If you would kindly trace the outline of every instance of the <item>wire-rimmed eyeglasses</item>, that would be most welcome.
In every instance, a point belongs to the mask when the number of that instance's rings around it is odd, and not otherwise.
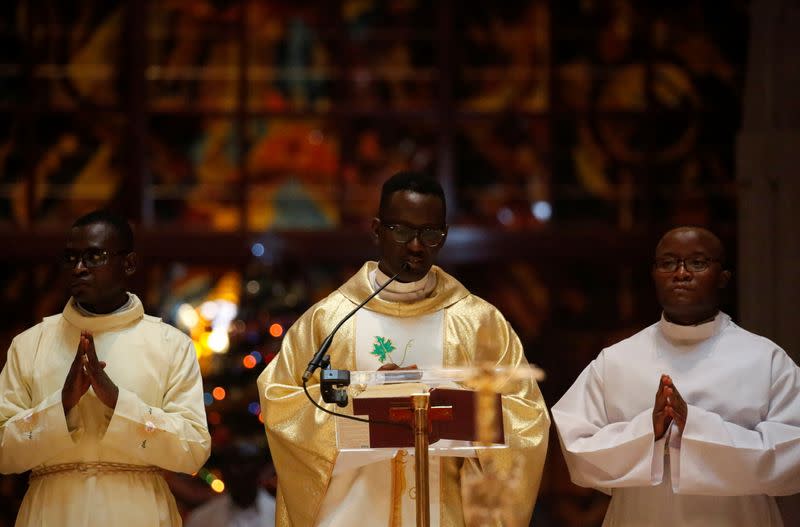
[[[399,244],[406,244],[416,238],[424,245],[431,248],[441,245],[445,237],[446,233],[445,229],[428,227],[420,228],[414,228],[400,224],[385,223],[381,221],[381,226],[387,229],[391,234],[393,241]]]
[[[673,257],[655,258],[654,268],[657,272],[668,273],[676,272],[681,264],[688,272],[702,272],[708,269],[712,263],[720,260],[716,258],[703,257],[677,258]]]
[[[86,268],[95,268],[103,266],[107,264],[112,256],[130,253],[126,250],[112,251],[96,248],[89,248],[82,251],[70,250],[65,250],[62,257],[62,265],[67,268],[73,268],[77,265],[79,261],[82,261]]]

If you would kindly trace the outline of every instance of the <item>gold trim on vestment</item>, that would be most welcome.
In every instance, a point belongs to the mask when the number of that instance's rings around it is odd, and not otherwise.
[[[37,479],[65,472],[78,472],[82,474],[91,475],[114,473],[134,472],[149,473],[160,473],[163,469],[153,466],[137,465],[121,463],[103,462],[91,462],[87,463],[69,463],[52,465],[39,468],[32,470],[28,481],[33,481]]]
[[[407,452],[404,450],[399,450],[392,460],[392,478],[391,507],[389,527],[400,527],[402,524],[402,498],[407,486],[405,474],[407,459]]]

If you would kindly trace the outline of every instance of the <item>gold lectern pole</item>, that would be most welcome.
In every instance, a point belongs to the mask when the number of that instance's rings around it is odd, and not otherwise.
[[[430,405],[430,397],[428,393],[411,395],[413,414],[413,427],[415,439],[415,468],[416,490],[416,527],[429,527],[430,520],[429,485],[428,476],[429,472],[428,463],[429,433],[429,424],[428,413]]]

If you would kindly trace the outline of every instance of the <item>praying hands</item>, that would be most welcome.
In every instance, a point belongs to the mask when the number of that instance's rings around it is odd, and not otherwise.
[[[660,439],[664,436],[673,420],[682,431],[686,424],[688,409],[686,403],[674,385],[670,376],[662,374],[655,400],[653,412],[653,427],[656,441]]]
[[[117,387],[105,371],[106,363],[98,360],[92,334],[84,330],[81,334],[75,357],[66,378],[62,392],[62,404],[66,414],[76,405],[91,386],[99,400],[113,410],[116,406],[119,391]]]

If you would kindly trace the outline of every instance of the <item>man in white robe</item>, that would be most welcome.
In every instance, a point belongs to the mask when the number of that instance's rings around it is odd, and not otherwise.
[[[126,279],[136,271],[132,231],[125,220],[107,212],[97,211],[79,218],[70,230],[62,264],[69,277],[71,297],[62,314],[51,316],[14,338],[0,377],[0,473],[19,473],[31,470],[30,485],[17,516],[17,527],[180,526],[181,520],[173,497],[160,471],[197,472],[209,455],[210,439],[206,423],[200,373],[192,341],[184,334],[154,317],[145,315],[140,299],[126,291]]]
[[[261,375],[258,382],[268,440],[278,474],[277,525],[299,527],[340,527],[354,525],[399,527],[415,525],[415,487],[413,458],[404,451],[365,464],[337,452],[333,417],[315,408],[303,393],[302,373],[322,341],[351,310],[399,271],[398,282],[393,282],[340,328],[329,350],[333,367],[351,370],[453,367],[481,363],[512,367],[526,363],[519,339],[498,310],[473,294],[433,262],[446,237],[444,193],[437,181],[414,173],[401,173],[389,179],[383,187],[378,217],[373,220],[372,233],[380,252],[380,262],[368,262],[350,280],[310,309],[287,332],[280,352]],[[468,507],[477,504],[466,488],[489,495],[493,489],[503,498],[503,516],[481,520],[480,526],[528,526],[537,493],[547,447],[549,418],[535,380],[520,381],[513,391],[503,395],[503,415],[508,449],[481,453],[465,458],[431,456],[430,465],[431,526],[453,527],[465,525]],[[467,482],[480,480],[490,462],[504,480],[472,487]],[[309,380],[308,391],[320,404],[318,372]]]
[[[777,527],[783,524],[773,496],[800,493],[800,370],[782,349],[767,339],[744,330],[718,309],[720,293],[732,276],[725,268],[724,250],[718,238],[703,228],[683,227],[666,232],[656,248],[652,275],[663,314],[659,322],[601,352],[552,410],[571,477],[576,484],[605,490],[613,496],[603,526]]]
[[[224,493],[213,497],[203,504],[193,510],[186,520],[185,527],[275,527],[275,498],[267,490],[266,484],[273,492],[274,468],[267,450],[250,441],[233,441],[216,456],[225,486]]]

